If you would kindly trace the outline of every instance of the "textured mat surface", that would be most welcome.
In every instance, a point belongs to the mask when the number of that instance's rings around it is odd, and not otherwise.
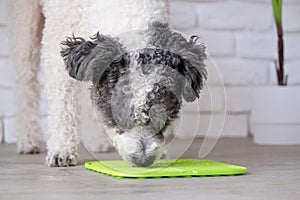
[[[113,176],[120,178],[162,178],[166,177],[170,178],[177,177],[209,176],[238,175],[245,174],[247,170],[245,167],[207,160],[187,159],[179,159],[177,160],[159,160],[149,167],[134,167],[122,160],[101,161],[87,162],[85,163],[85,167],[90,170],[91,170],[108,175]]]

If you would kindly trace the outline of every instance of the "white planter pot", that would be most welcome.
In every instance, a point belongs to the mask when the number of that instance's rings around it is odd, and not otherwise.
[[[253,89],[253,99],[251,113],[251,131],[254,137],[254,141],[256,144],[275,145],[291,145],[300,144],[300,86],[270,86],[268,87],[260,87]]]

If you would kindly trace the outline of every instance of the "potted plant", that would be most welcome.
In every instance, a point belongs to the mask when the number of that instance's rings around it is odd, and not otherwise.
[[[251,131],[254,137],[254,142],[258,144],[275,145],[285,145],[300,144],[300,88],[296,86],[288,86],[288,76],[285,72],[284,63],[284,46],[282,22],[282,0],[272,0],[273,11],[277,30],[278,44],[278,57],[275,61],[275,66],[278,86],[274,86],[258,87],[253,90],[253,99],[251,113]]]

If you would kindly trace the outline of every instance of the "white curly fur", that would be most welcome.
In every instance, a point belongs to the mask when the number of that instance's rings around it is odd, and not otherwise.
[[[39,1],[34,0],[22,1],[11,1],[11,22],[12,30],[17,30],[11,32],[12,49],[12,59],[14,62],[16,73],[16,92],[18,101],[17,117],[18,121],[17,136],[18,153],[39,153],[42,141],[41,133],[41,128],[39,124],[39,85],[37,79],[37,73],[39,69],[39,57],[40,39],[39,31],[42,27]],[[23,12],[24,7],[26,7],[26,12]]]
[[[73,33],[86,38],[98,31],[104,34],[119,35],[121,39],[126,40],[120,33],[133,29],[145,29],[149,23],[156,21],[167,23],[169,14],[168,11],[169,4],[168,0],[91,0],[74,0],[70,1],[52,0],[41,0],[41,4],[45,19],[45,24],[43,32],[41,54],[41,64],[45,78],[45,83],[48,105],[48,130],[50,137],[47,143],[48,152],[46,162],[47,166],[68,166],[77,164],[79,139],[78,130],[77,107],[74,98],[76,94],[80,94],[81,104],[82,131],[90,133],[94,132],[94,137],[100,140],[99,135],[96,130],[99,130],[95,116],[93,116],[94,120],[84,120],[91,117],[89,113],[93,113],[86,89],[80,91],[75,81],[70,78],[66,72],[63,61],[59,53],[61,49],[60,42]],[[39,152],[41,144],[40,128],[39,123],[39,99],[38,82],[36,77],[39,67],[39,54],[40,38],[39,34],[41,17],[41,9],[37,0],[12,0],[12,46],[17,75],[17,85],[16,89],[20,100],[18,114],[19,123],[18,134],[18,151],[22,153],[35,153]],[[103,146],[104,143],[91,147],[95,150],[111,150],[109,145]],[[88,144],[93,140],[86,140]]]

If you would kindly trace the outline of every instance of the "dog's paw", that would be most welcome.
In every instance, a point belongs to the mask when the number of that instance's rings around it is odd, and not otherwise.
[[[46,162],[45,164],[50,167],[62,167],[75,166],[77,163],[77,157],[78,157],[76,153],[74,153],[63,151],[48,151],[47,157],[46,158]]]
[[[21,140],[17,142],[17,152],[20,154],[36,154],[40,153],[41,149],[41,139],[38,138],[35,140],[29,138],[25,140]]]

